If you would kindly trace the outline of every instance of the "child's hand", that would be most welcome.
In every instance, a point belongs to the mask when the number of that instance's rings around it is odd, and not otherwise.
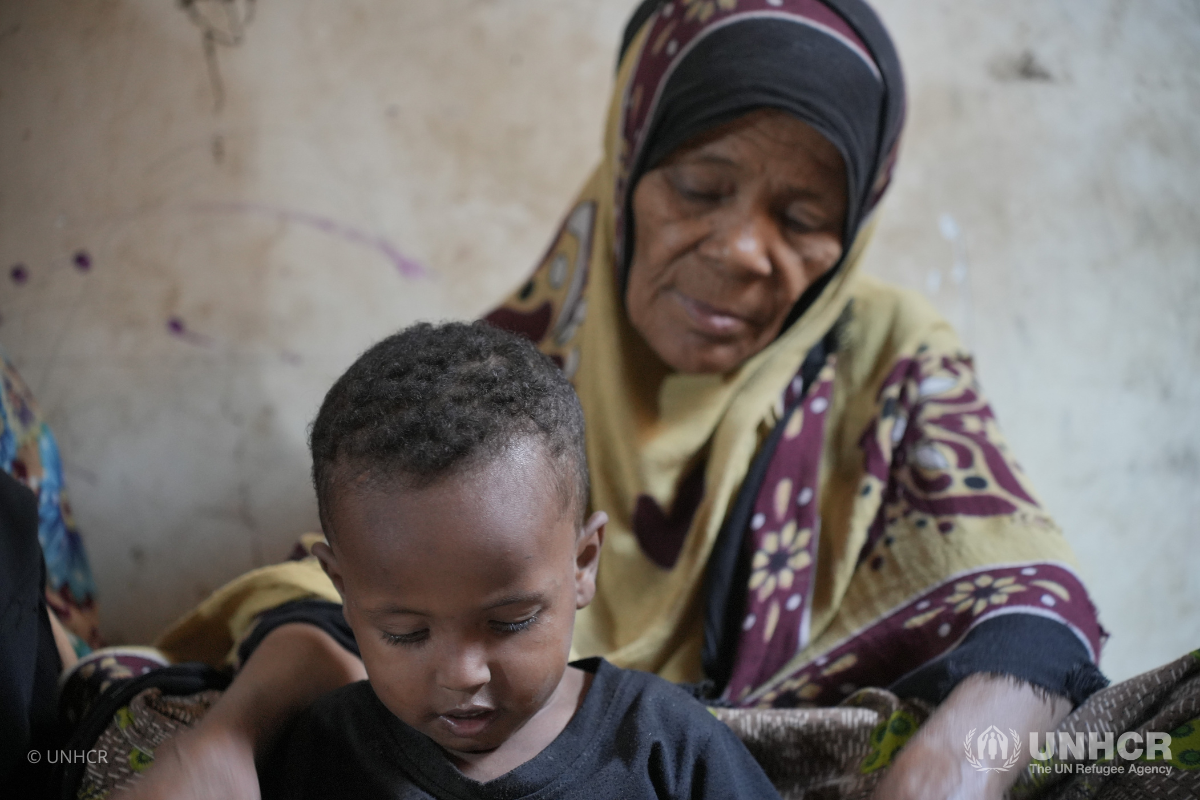
[[[247,739],[213,725],[206,729],[202,724],[197,729],[183,731],[156,748],[154,762],[144,775],[128,788],[113,794],[109,800],[224,800],[260,800],[259,782],[255,766],[253,744]]]
[[[110,800],[260,800],[260,791],[254,756],[265,754],[285,724],[322,694],[367,676],[360,660],[343,649],[330,635],[310,624],[293,623],[280,626],[269,633],[236,675],[231,685],[195,728],[181,733],[157,747],[154,763],[134,785],[113,795]]]

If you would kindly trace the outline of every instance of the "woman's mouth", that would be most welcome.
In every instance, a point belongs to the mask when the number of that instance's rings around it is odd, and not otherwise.
[[[748,324],[744,318],[730,311],[715,307],[674,290],[674,296],[686,312],[693,323],[702,333],[723,338],[732,336],[744,331]]]
[[[454,709],[439,715],[439,719],[455,737],[468,738],[473,738],[479,735],[494,719],[496,715],[495,709],[479,706]]]

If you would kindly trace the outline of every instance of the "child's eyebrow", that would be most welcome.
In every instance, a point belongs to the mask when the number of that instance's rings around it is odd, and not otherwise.
[[[426,612],[405,608],[395,605],[386,605],[376,608],[364,608],[363,611],[367,616],[388,616],[400,614],[416,615],[421,616],[429,616]]]
[[[511,605],[543,603],[545,599],[542,592],[528,592],[505,596],[485,606],[483,610],[488,611]],[[421,616],[429,616],[428,612],[406,608],[393,604],[389,604],[374,608],[364,608],[363,613],[371,617],[390,616],[403,614]]]
[[[506,606],[520,604],[529,604],[543,602],[544,598],[543,594],[539,592],[529,592],[506,596],[486,606],[483,610],[491,610]]]

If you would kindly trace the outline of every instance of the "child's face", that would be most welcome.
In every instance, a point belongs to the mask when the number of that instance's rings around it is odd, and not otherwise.
[[[343,598],[345,616],[355,635],[374,692],[397,717],[451,751],[467,754],[494,750],[543,709],[562,681],[569,656],[575,612],[593,598],[604,516],[597,513],[577,536],[574,510],[564,511],[552,467],[536,442],[520,443],[489,464],[416,491],[402,487],[340,488],[334,493],[329,513],[332,547],[315,550]]]

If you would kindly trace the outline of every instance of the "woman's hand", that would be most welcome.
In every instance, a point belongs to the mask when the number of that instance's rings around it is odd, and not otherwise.
[[[967,763],[962,743],[971,729],[982,730],[994,725],[1002,730],[1017,730],[1026,743],[1030,731],[1052,731],[1070,711],[1070,701],[1058,696],[1048,696],[1028,685],[1004,676],[975,674],[962,681],[902,750],[873,794],[873,800],[999,800],[1028,764],[1030,755],[1026,746],[1020,760],[1007,772],[980,772]]]
[[[242,667],[227,690],[196,727],[182,732],[157,747],[153,766],[129,788],[114,794],[110,800],[259,800],[260,794],[255,758],[266,753],[288,721],[323,693],[367,677],[361,661],[345,650],[329,635],[315,626],[292,622],[270,632]]]

